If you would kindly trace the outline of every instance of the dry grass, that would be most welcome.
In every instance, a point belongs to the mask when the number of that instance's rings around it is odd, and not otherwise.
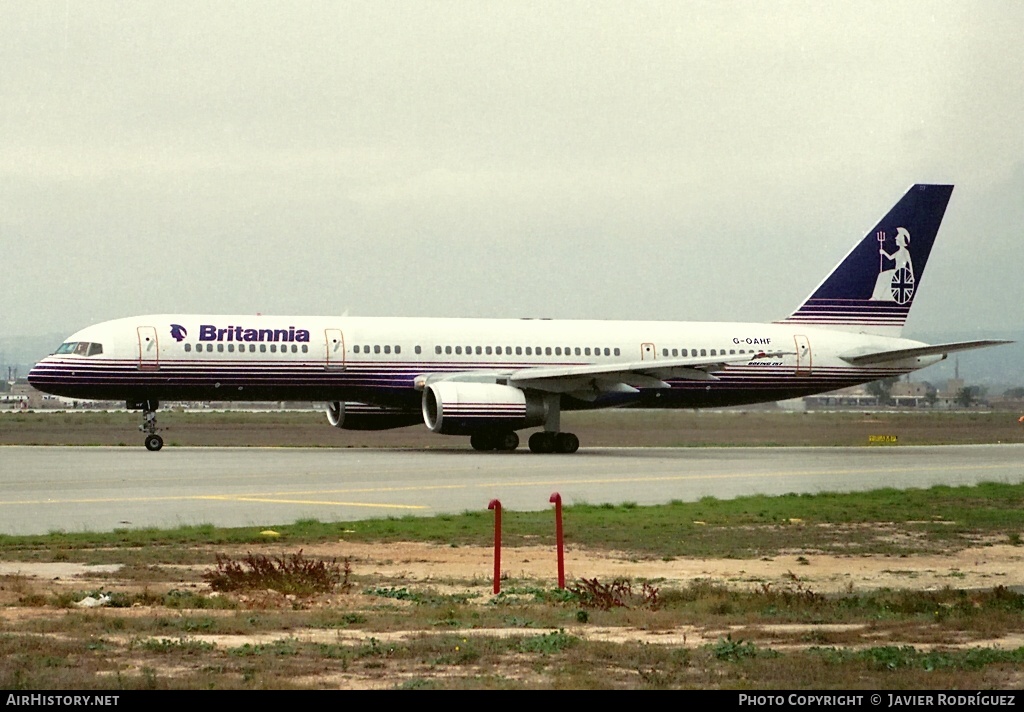
[[[5,689],[219,688],[240,689],[337,688],[737,688],[1007,688],[1018,684],[1024,649],[1024,596],[1009,588],[917,590],[818,589],[825,563],[821,554],[796,574],[788,562],[777,564],[774,578],[737,583],[724,579],[617,576],[614,556],[590,550],[582,560],[595,575],[574,579],[572,590],[558,591],[546,579],[527,574],[504,581],[502,595],[492,596],[486,575],[466,577],[463,569],[446,570],[443,553],[458,551],[463,562],[466,548],[431,547],[438,557],[423,555],[427,545],[380,545],[355,548],[342,544],[299,561],[330,561],[331,550],[351,549],[350,589],[299,595],[261,588],[219,593],[207,585],[211,574],[225,567],[207,564],[209,553],[196,551],[194,572],[183,576],[179,567],[137,566],[100,577],[44,579],[25,573],[0,579],[5,604],[0,649],[0,685]],[[241,562],[250,556],[298,578],[307,567],[286,565],[295,559],[276,547],[257,552],[227,550],[228,561]],[[80,611],[73,602],[101,591],[109,592],[114,606]],[[687,562],[630,563],[638,570],[666,572]],[[918,560],[911,556],[897,559],[905,572],[918,570]],[[546,556],[535,549],[517,554],[532,561]],[[481,550],[477,567],[486,572],[487,554]],[[596,605],[588,596],[625,605]]]

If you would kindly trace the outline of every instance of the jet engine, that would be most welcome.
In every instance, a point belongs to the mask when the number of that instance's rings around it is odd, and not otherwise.
[[[541,425],[545,422],[546,408],[542,397],[510,386],[498,384],[454,381],[441,381],[428,385],[424,390],[422,401],[423,421],[433,432],[454,435],[468,435],[486,430],[495,431],[509,431]]]
[[[326,411],[329,423],[335,427],[348,430],[377,431],[405,427],[419,423],[421,419],[420,414],[414,411],[387,409],[360,403],[335,401],[327,404]]]

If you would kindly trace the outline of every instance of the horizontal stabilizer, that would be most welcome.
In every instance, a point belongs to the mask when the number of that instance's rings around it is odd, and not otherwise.
[[[920,347],[840,356],[844,361],[857,366],[869,365],[931,355],[945,355],[950,353],[997,345],[1005,344],[1014,342],[1005,340],[980,340],[974,341],[957,342]]]

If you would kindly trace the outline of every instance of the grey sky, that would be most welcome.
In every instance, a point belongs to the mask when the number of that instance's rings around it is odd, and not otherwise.
[[[769,320],[786,315],[913,182],[953,182],[957,187],[906,333],[950,328],[1007,330],[1021,328],[1024,184],[1024,3],[1016,2],[457,2],[0,2],[0,245],[5,277],[0,283],[0,335],[71,332],[92,322],[139,313],[168,312]]]

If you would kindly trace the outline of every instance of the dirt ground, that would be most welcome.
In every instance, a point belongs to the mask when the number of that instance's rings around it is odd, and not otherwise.
[[[897,556],[877,555],[787,555],[762,559],[682,559],[642,561],[619,555],[568,547],[565,553],[565,574],[568,581],[580,578],[656,580],[669,587],[681,587],[696,579],[710,579],[735,588],[753,588],[770,581],[800,581],[821,594],[893,588],[932,590],[950,586],[963,589],[989,588],[1000,585],[1024,587],[1024,546],[994,545],[971,548],[949,554]],[[454,582],[492,585],[494,553],[490,547],[452,546],[423,543],[366,544],[343,542],[308,546],[303,550],[308,557],[350,559],[359,576],[372,576],[435,587],[449,587]],[[557,557],[553,547],[517,547],[502,550],[501,571],[505,577],[553,587],[557,577]],[[0,575],[15,575],[79,586],[83,583],[78,577],[88,573],[93,580],[104,571],[116,580],[117,565],[92,566],[75,563],[0,562]]]
[[[711,580],[738,589],[754,589],[767,583],[779,587],[798,585],[818,593],[846,593],[888,588],[935,590],[950,587],[969,590],[1024,586],[1024,547],[991,544],[942,555],[885,556],[783,555],[763,560],[713,559],[634,560],[620,555],[569,548],[564,555],[567,583],[583,578],[610,581],[618,577],[653,581],[662,588],[680,588],[697,579]],[[485,547],[462,546],[454,547],[425,543],[369,544],[341,542],[306,547],[306,556],[350,560],[354,575],[388,581],[390,585],[433,589],[440,593],[470,592],[481,595],[469,600],[485,603],[493,592],[493,550]],[[118,589],[117,566],[91,566],[69,563],[0,562],[0,575],[55,587]],[[557,567],[555,549],[547,547],[506,548],[501,554],[504,585],[555,587]],[[571,632],[584,638],[617,642],[636,640],[659,644],[699,646],[716,640],[729,631],[688,626],[677,629],[605,628],[585,626]],[[338,630],[285,631],[255,635],[193,636],[216,645],[232,647],[263,644],[290,636],[314,641],[323,636],[338,640]],[[6,622],[54,614],[54,610],[11,607],[11,587],[0,593],[0,619]],[[987,641],[972,640],[970,645],[1013,649],[1024,645],[1024,635],[1014,633]],[[514,634],[522,631],[485,630],[472,633],[493,635]],[[342,634],[356,641],[368,635],[355,629]],[[118,612],[123,615],[145,615],[145,610]],[[781,626],[777,632],[791,634],[793,626]],[[348,595],[348,605],[359,604]],[[407,633],[394,633],[389,637],[401,637]]]

